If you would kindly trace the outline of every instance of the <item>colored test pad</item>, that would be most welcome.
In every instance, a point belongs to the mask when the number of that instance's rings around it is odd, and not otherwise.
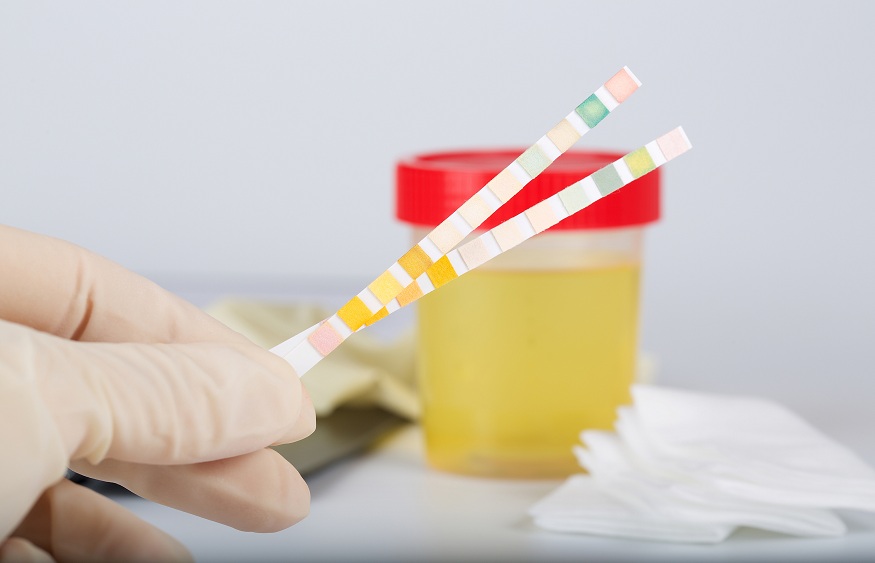
[[[689,141],[679,128],[642,147],[456,249],[457,245],[503,204],[546,168],[592,127],[596,125],[640,86],[640,81],[625,67],[506,168],[433,231],[330,318],[272,349],[284,358],[302,375],[356,331],[377,321],[526,240],[690,149]]]

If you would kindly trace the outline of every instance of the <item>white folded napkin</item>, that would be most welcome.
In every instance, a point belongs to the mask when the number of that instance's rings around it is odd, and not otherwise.
[[[845,533],[845,525],[830,508],[850,508],[875,511],[875,472],[845,447],[839,445],[778,404],[758,398],[730,397],[641,385],[633,387],[634,406],[620,408],[615,433],[587,430],[580,435],[586,447],[574,448],[580,463],[591,475],[576,475],[529,510],[537,526],[552,530],[669,541],[711,543],[722,541],[738,527],[746,526],[801,536],[833,536]]]

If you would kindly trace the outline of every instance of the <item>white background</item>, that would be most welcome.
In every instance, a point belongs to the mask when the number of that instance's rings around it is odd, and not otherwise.
[[[182,281],[225,287],[257,283],[281,286],[341,279],[364,284],[404,251],[408,234],[393,218],[393,164],[399,156],[432,149],[528,145],[625,63],[644,81],[644,88],[583,142],[584,147],[633,148],[678,125],[684,125],[696,148],[665,171],[664,220],[648,232],[642,344],[659,357],[661,379],[691,387],[762,394],[786,400],[816,423],[845,410],[850,424],[872,424],[875,300],[873,155],[873,4],[864,2],[214,2],[0,2],[0,221],[75,241],[170,286]]]

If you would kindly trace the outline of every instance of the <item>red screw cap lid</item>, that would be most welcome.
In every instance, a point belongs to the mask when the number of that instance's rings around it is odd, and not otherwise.
[[[404,222],[424,226],[437,226],[520,154],[523,150],[472,150],[418,155],[398,162],[396,172],[396,216]],[[552,228],[560,230],[591,229],[626,227],[646,224],[657,220],[660,214],[659,195],[660,177],[657,169],[566,219]],[[619,153],[607,152],[569,151],[560,157],[484,223],[479,229],[490,229],[623,156]]]

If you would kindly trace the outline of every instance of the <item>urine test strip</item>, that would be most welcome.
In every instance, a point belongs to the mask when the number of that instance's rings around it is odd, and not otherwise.
[[[341,340],[326,338],[319,346],[320,350],[332,349],[341,341],[364,326],[371,324],[386,314],[385,308],[430,267],[456,246],[526,185],[637,90],[641,83],[628,67],[624,67],[587,98],[534,144],[526,150],[417,244],[407,252],[329,319],[336,328]],[[271,350],[285,358],[299,342],[296,336]]]
[[[456,249],[452,249],[439,258],[375,314],[365,318],[356,330],[368,326],[482,264],[563,220],[689,150],[692,146],[682,128],[678,127],[535,205]],[[333,350],[352,333],[338,313],[277,347],[273,351],[281,355],[302,375]]]

